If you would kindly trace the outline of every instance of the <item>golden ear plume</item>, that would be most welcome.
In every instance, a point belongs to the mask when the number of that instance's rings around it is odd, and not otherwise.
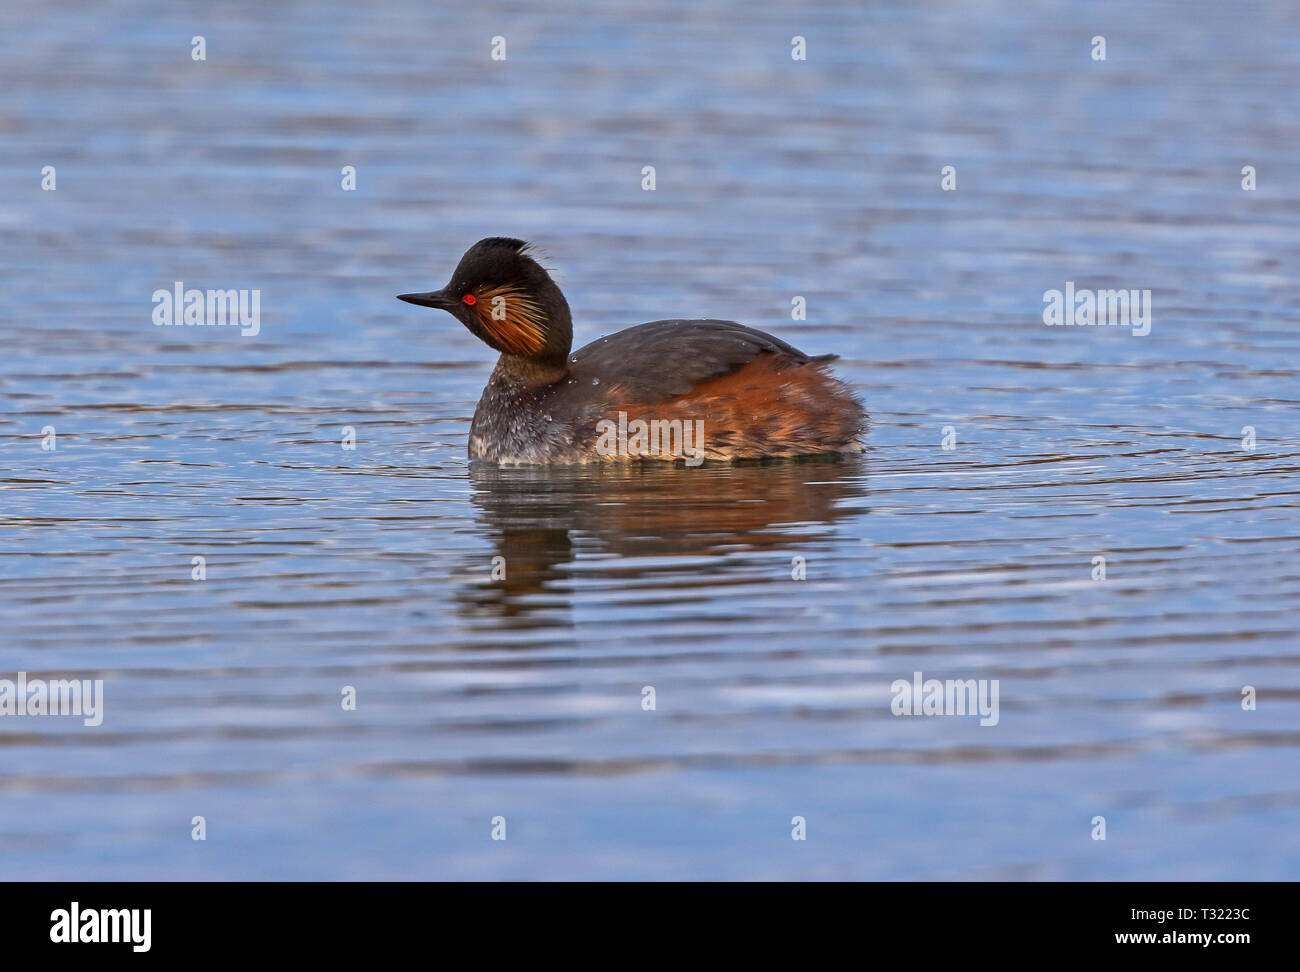
[[[546,324],[542,308],[536,301],[513,285],[503,285],[475,290],[475,309],[482,327],[498,344],[511,353],[525,355],[535,354],[542,349],[546,340]]]

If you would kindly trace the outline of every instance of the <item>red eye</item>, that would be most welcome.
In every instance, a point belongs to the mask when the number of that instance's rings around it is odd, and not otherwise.
[[[466,293],[462,298],[463,302],[468,305],[473,305],[477,302],[475,296],[471,293]]]

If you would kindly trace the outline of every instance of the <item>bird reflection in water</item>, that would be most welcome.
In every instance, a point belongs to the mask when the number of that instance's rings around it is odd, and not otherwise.
[[[705,465],[697,468],[662,463],[616,464],[558,467],[502,467],[485,463],[471,463],[472,499],[492,549],[488,557],[466,566],[459,576],[472,578],[456,590],[460,614],[517,622],[513,627],[569,626],[576,561],[609,561],[605,570],[584,568],[580,576],[616,578],[621,585],[674,568],[674,560],[691,560],[694,574],[707,576],[712,570],[699,560],[726,552],[789,548],[794,555],[833,531],[836,521],[864,513],[864,503],[853,501],[866,494],[863,457],[845,456],[807,460]]]

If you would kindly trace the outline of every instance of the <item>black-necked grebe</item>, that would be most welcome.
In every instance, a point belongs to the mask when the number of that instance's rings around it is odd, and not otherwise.
[[[597,340],[571,354],[572,324],[567,301],[546,270],[531,257],[528,243],[510,238],[485,238],[464,254],[447,286],[437,292],[399,295],[404,302],[447,310],[500,356],[475,412],[469,433],[468,456],[508,464],[538,464],[647,459],[723,460],[816,455],[860,451],[867,415],[845,385],[826,371],[835,355],[811,357],[767,333],[724,320],[664,320],[634,326]]]

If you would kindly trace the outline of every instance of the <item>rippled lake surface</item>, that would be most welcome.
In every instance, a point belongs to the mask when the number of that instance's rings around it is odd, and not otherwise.
[[[488,878],[1243,879],[1300,877],[1300,436],[1299,13],[1291,3],[1018,4],[988,3],[404,4],[6,3],[0,11],[0,677],[103,679],[103,726],[67,717],[0,717],[0,849],[8,874],[37,878]],[[493,355],[447,315],[397,303],[393,294],[441,287],[465,246],[489,234],[535,239],[574,308],[577,344],[658,317],[723,317],[769,330],[810,353],[831,353],[872,414],[868,453],[852,460],[727,467],[517,470],[470,467],[465,433]],[[261,290],[261,331],[154,327],[151,294],[174,285]],[[1151,329],[1044,327],[1043,292],[1075,286],[1151,290]],[[1001,718],[893,716],[892,682],[935,678],[998,680]]]

